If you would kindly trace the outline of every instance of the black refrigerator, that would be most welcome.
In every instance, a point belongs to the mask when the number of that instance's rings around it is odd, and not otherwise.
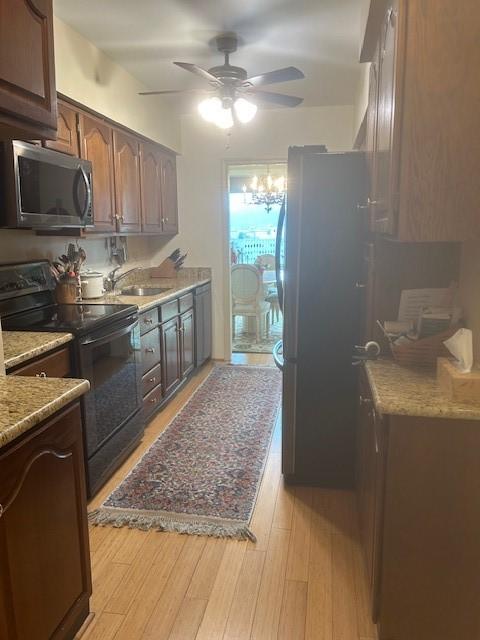
[[[362,306],[363,221],[361,205],[365,202],[367,184],[365,158],[361,152],[327,153],[325,147],[290,147],[288,157],[288,196],[280,214],[277,235],[277,279],[284,320],[283,341],[275,346],[274,356],[283,373],[282,442],[282,469],[287,482],[314,484],[327,487],[348,488],[354,485],[357,380],[358,368],[352,365],[352,358],[360,337]],[[284,241],[284,265],[280,263],[282,237]]]

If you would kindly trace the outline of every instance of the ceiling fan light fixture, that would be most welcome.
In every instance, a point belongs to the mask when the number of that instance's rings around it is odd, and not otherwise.
[[[234,123],[233,116],[231,108],[222,108],[217,114],[215,118],[214,122],[219,128],[224,129],[228,129],[232,127]]]
[[[219,114],[223,109],[221,100],[217,97],[212,97],[202,100],[198,105],[198,110],[203,119],[209,122],[216,122]]]
[[[245,124],[251,121],[255,117],[257,110],[257,105],[249,101],[244,98],[237,98],[234,103],[234,108],[236,117],[241,123]]]

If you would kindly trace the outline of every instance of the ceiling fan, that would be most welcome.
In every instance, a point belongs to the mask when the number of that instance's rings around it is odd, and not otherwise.
[[[204,119],[215,124],[221,128],[228,129],[237,121],[245,123],[253,119],[257,110],[257,103],[288,107],[294,107],[302,103],[303,98],[266,91],[257,87],[300,79],[305,77],[302,71],[292,66],[268,72],[257,76],[249,77],[245,69],[230,64],[230,54],[237,50],[238,42],[237,36],[231,32],[217,36],[215,40],[218,51],[224,54],[224,64],[206,70],[192,63],[174,62],[175,65],[200,77],[209,83],[211,96],[205,99],[198,105],[199,111]],[[140,95],[163,95],[202,91],[203,90],[187,90],[153,91],[141,92]]]

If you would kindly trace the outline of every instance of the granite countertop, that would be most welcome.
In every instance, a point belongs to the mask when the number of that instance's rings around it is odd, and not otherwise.
[[[52,415],[88,391],[90,387],[88,380],[49,378],[42,378],[19,376],[0,376],[0,448]]]
[[[461,419],[480,420],[480,403],[467,403],[450,400],[439,388],[436,381],[436,371],[403,367],[391,360],[384,359],[366,361],[365,367],[373,395],[374,404],[379,413],[386,415],[396,415]]]
[[[160,294],[149,296],[138,296],[118,295],[107,294],[101,298],[85,301],[89,303],[108,304],[129,304],[138,306],[140,312],[148,310],[182,295],[197,287],[212,282],[210,277],[203,278],[193,277],[188,279],[169,279],[165,278],[153,279],[143,279],[134,283],[130,282],[128,285],[119,286],[120,290],[134,284],[138,286],[169,288],[168,290]]]
[[[26,332],[20,331],[2,331],[5,362],[5,366],[7,370],[20,364],[59,347],[60,346],[73,340],[73,335],[68,333]]]

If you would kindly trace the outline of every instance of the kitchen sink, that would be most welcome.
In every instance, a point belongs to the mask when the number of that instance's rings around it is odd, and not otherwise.
[[[149,296],[158,295],[166,292],[171,290],[171,287],[161,287],[139,286],[134,285],[122,289],[121,293],[122,295],[137,296]]]

